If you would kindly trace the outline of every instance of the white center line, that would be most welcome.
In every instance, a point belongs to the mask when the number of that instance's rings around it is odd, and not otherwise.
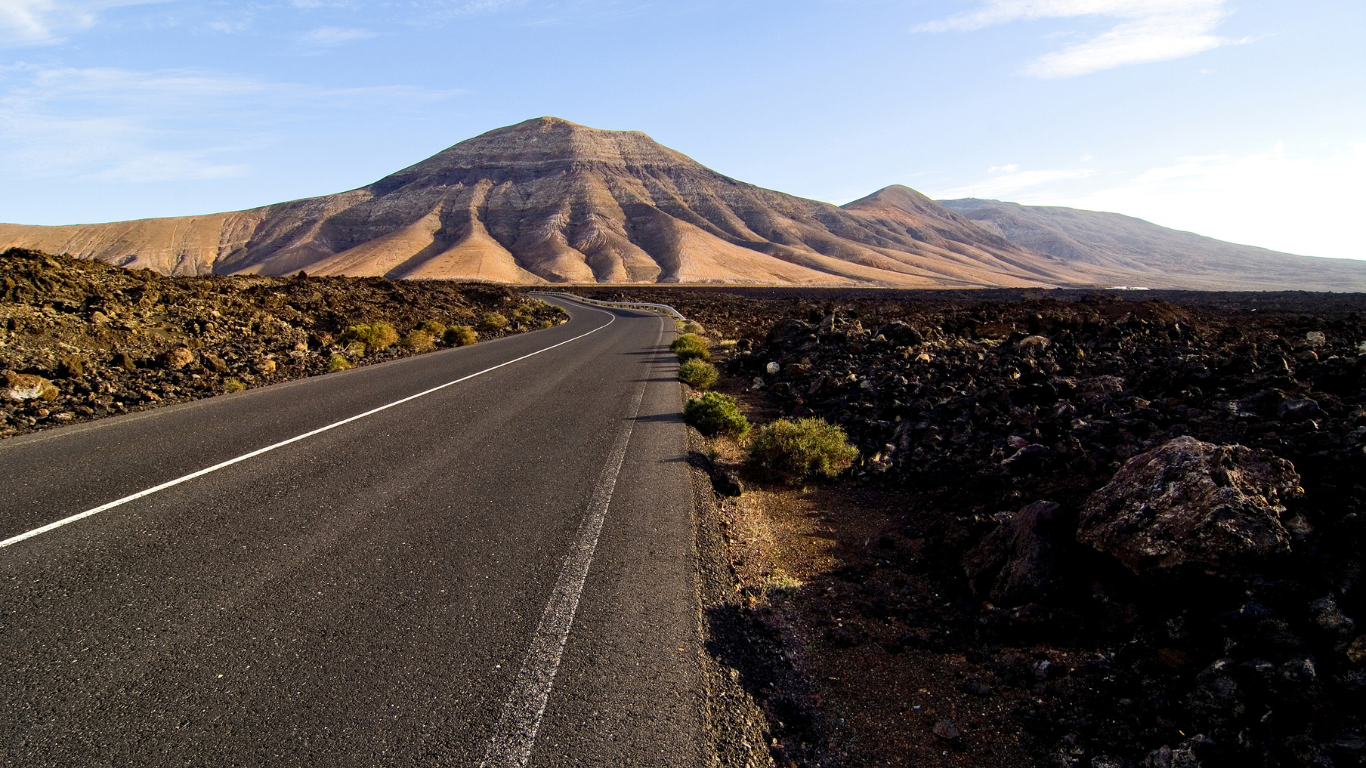
[[[611,325],[617,317],[613,315],[609,322],[586,333],[491,367],[387,404],[242,455],[133,494],[9,538],[0,542],[0,549],[109,510],[130,502],[231,466],[288,445],[292,444],[422,397],[583,338]]]
[[[636,391],[626,418],[619,429],[603,472],[591,495],[588,510],[558,578],[524,661],[487,746],[481,768],[524,768],[528,763],[576,612],[579,600],[593,557],[649,378]],[[655,348],[663,336],[664,325],[662,321]]]

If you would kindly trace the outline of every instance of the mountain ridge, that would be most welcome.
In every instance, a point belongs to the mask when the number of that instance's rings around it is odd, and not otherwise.
[[[1253,246],[1230,243],[1190,232],[1168,228],[1129,215],[1052,206],[1031,206],[996,200],[972,198],[936,201],[942,206],[968,218],[978,225],[1018,245],[1069,263],[1121,274],[1127,272],[1143,286],[1158,288],[1173,288],[1253,290],[1283,290],[1287,287],[1323,291],[1366,291],[1366,262],[1291,254]]]
[[[637,131],[604,131],[549,116],[481,133],[359,189],[228,213],[57,227],[0,224],[0,247],[19,246],[174,274],[308,274],[473,280],[525,284],[568,283],[650,283],[869,286],[928,288],[1099,285],[1128,282],[1145,273],[1142,265],[1084,258],[1084,247],[1059,255],[1016,242],[995,221],[979,221],[949,209],[906,187],[893,185],[843,206],[787,195],[723,175]]]

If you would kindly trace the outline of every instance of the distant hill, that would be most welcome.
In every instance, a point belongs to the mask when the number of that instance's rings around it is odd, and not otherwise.
[[[963,199],[937,201],[939,205],[958,213],[1015,244],[1075,265],[1085,265],[1105,271],[1147,287],[1223,290],[1267,290],[1366,291],[1366,261],[1301,256],[1230,243],[1182,231],[1166,228],[1129,216],[1059,207],[1031,206],[993,200]]]

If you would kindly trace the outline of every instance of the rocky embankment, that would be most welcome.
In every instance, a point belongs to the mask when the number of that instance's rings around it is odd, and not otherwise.
[[[378,278],[165,277],[145,270],[131,271],[97,262],[13,249],[0,255],[0,437],[283,381],[424,352],[442,344],[470,343],[469,332],[445,334],[446,328],[468,326],[481,340],[553,325],[565,317],[559,309],[506,288],[435,281],[394,282]]]
[[[860,461],[841,482],[851,489],[885,489],[897,501],[869,546],[841,553],[842,567],[799,592],[809,621],[825,628],[825,651],[870,659],[869,666],[935,664],[954,672],[954,690],[939,692],[958,711],[1003,702],[1032,752],[1029,763],[1054,766],[1346,766],[1366,763],[1366,592],[1362,585],[1366,521],[1366,300],[1300,294],[1200,307],[1105,294],[1008,301],[811,298],[811,294],[766,298],[682,291],[663,299],[739,345],[727,371],[785,415],[814,415],[841,424],[860,447]],[[947,765],[971,764],[974,733],[948,719],[933,724]],[[913,717],[910,706],[845,699],[846,708],[884,707],[886,720]]]

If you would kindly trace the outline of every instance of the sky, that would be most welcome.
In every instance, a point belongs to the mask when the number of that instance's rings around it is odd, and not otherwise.
[[[237,210],[360,187],[485,131],[547,114],[605,129],[640,130],[729,177],[840,205],[896,183],[940,199],[974,197],[1118,212],[1233,242],[1307,255],[1366,259],[1360,224],[1366,204],[1366,4],[1358,0],[580,0],[307,0],[248,2],[193,0],[0,0],[0,222],[37,224],[83,223]]]

